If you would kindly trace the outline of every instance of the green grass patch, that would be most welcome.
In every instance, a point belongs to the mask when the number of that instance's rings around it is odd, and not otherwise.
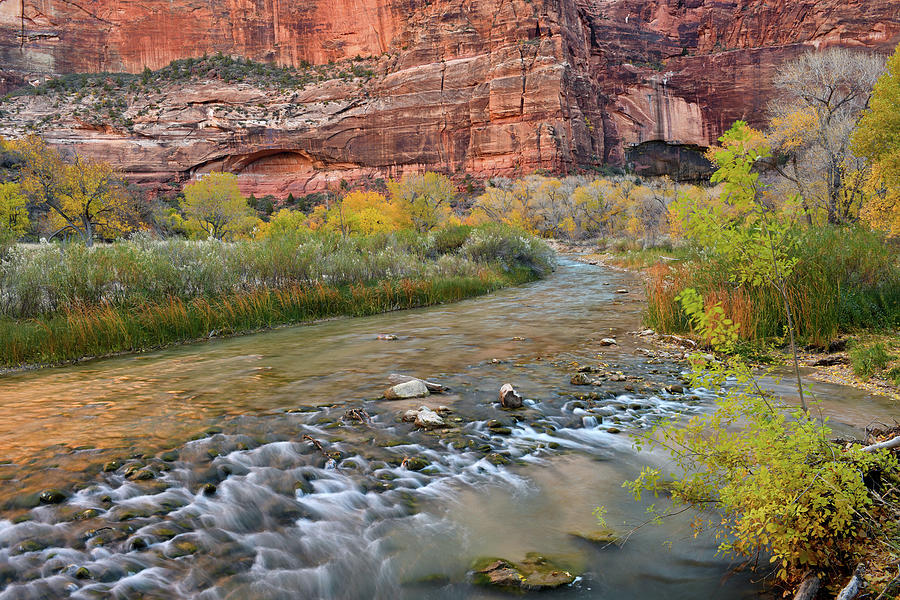
[[[867,379],[877,374],[886,369],[888,365],[895,357],[888,353],[886,346],[882,343],[877,343],[870,346],[857,345],[850,350],[850,358],[852,367],[855,374],[863,379]]]
[[[798,336],[806,343],[824,347],[842,332],[891,329],[900,326],[900,259],[897,248],[878,234],[862,228],[842,228],[826,227],[801,230],[794,233],[797,237],[796,255],[798,262],[787,283],[788,299],[795,319]],[[649,305],[645,323],[660,332],[677,333],[690,332],[690,324],[674,298],[685,288],[698,289],[707,305],[721,303],[728,317],[740,325],[739,334],[742,340],[756,342],[776,340],[785,335],[787,322],[782,299],[777,289],[770,285],[753,286],[736,284],[730,279],[731,268],[712,253],[697,250],[678,261],[659,261],[647,268]]]

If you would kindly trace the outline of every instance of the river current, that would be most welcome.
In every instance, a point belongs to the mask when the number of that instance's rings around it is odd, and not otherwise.
[[[454,304],[356,319],[336,320],[0,378],[0,600],[43,598],[353,599],[360,598],[503,598],[509,594],[473,585],[469,571],[473,560],[488,555],[518,560],[535,551],[580,574],[573,584],[549,593],[551,598],[754,598],[760,595],[759,576],[735,569],[708,537],[694,538],[687,517],[637,529],[623,546],[591,543],[572,534],[596,529],[593,508],[605,506],[609,525],[623,533],[644,521],[649,499],[636,503],[620,485],[646,465],[666,462],[662,454],[636,453],[629,438],[662,417],[707,411],[713,397],[704,390],[664,391],[667,385],[680,384],[678,364],[651,357],[646,343],[627,332],[640,328],[641,296],[633,276],[563,259],[555,273],[546,280]],[[890,412],[889,404],[840,388],[821,388],[824,409],[850,431]],[[408,402],[379,400],[392,372],[440,381],[450,392]],[[447,406],[450,429],[423,432],[398,418],[406,409]],[[617,375],[597,386],[572,386],[570,376],[583,365]],[[496,403],[497,390],[509,382],[527,399],[524,409],[504,412]],[[604,337],[616,337],[617,346],[602,346]],[[397,335],[397,340],[377,340],[384,332]]]

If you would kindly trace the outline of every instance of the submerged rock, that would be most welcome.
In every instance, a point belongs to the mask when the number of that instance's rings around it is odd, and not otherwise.
[[[51,490],[46,490],[40,493],[39,498],[40,502],[47,504],[58,504],[64,502],[66,499],[66,495],[62,492],[58,490],[54,489],[49,489]]]
[[[502,386],[499,392],[499,401],[502,407],[512,409],[521,408],[523,405],[522,397],[518,394],[511,384],[506,383]]]
[[[385,390],[383,397],[388,400],[410,399],[413,398],[425,397],[430,395],[428,388],[424,382],[418,379],[414,379],[409,381],[395,385]]]
[[[523,561],[517,563],[501,558],[485,558],[477,560],[473,566],[473,580],[476,584],[514,590],[539,590],[556,588],[570,584],[575,580],[575,575],[542,556],[536,553],[529,553]]]
[[[569,381],[573,385],[591,385],[593,382],[592,378],[586,373],[582,372],[573,374]]]
[[[615,532],[609,529],[596,529],[598,530],[586,531],[573,531],[569,532],[569,535],[575,537],[591,542],[599,544],[617,544],[621,542],[621,537]]]
[[[428,460],[420,457],[407,457],[402,461],[401,466],[409,470],[414,471],[420,471],[431,464]]]

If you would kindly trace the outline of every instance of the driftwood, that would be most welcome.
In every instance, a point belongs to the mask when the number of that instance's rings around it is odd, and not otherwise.
[[[865,570],[865,565],[861,562],[856,568],[849,582],[841,591],[837,596],[835,600],[851,600],[857,596],[864,582],[863,577]]]
[[[812,600],[816,595],[821,585],[821,579],[812,573],[806,574],[799,587],[794,597],[794,600]]]
[[[866,446],[860,449],[861,451],[866,452],[872,452],[883,449],[890,449],[900,447],[900,434],[891,439],[877,443]]]
[[[446,391],[445,387],[436,383],[401,374],[391,373],[388,378],[391,383],[395,385],[404,383],[415,380],[422,381],[431,393],[440,393]]]
[[[371,419],[370,415],[364,409],[360,408],[351,408],[346,411],[341,420],[348,421],[357,421],[360,423],[370,423]]]

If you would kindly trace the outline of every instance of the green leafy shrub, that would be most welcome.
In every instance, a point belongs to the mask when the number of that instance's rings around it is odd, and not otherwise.
[[[868,347],[858,345],[852,348],[850,352],[851,365],[855,374],[860,377],[867,379],[885,369],[894,357],[888,353],[884,343],[877,343]]]
[[[881,512],[885,502],[867,486],[869,473],[878,473],[882,481],[900,482],[900,467],[896,456],[889,451],[869,453],[852,446],[842,447],[830,442],[833,434],[826,421],[821,423],[799,408],[791,409],[761,394],[752,370],[738,359],[711,360],[707,357],[694,356],[691,386],[723,390],[714,412],[690,418],[686,423],[660,422],[650,434],[639,438],[639,445],[656,445],[669,451],[675,466],[668,474],[659,468],[645,468],[637,479],[625,484],[639,500],[644,493],[669,495],[674,505],[696,510],[695,530],[713,529],[722,553],[746,557],[767,555],[777,580],[787,583],[797,582],[807,569],[845,571],[867,550],[872,538],[890,540]],[[708,339],[718,339],[726,351],[736,337],[735,326],[720,317],[721,311],[698,302],[698,293],[691,291],[681,296],[685,311]],[[654,516],[663,516],[653,506]]]

